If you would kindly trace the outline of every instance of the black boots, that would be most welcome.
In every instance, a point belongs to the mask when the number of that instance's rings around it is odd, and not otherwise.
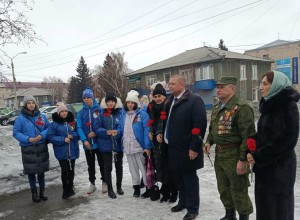
[[[113,190],[113,189],[112,185],[107,185],[108,191],[108,196],[113,199],[117,198]]]
[[[117,184],[117,193],[120,195],[124,195],[124,191],[122,189],[121,184]]]
[[[245,214],[239,214],[239,220],[249,220],[249,215]]]
[[[40,199],[38,195],[37,190],[36,188],[32,189],[31,188],[32,196],[32,201],[35,202],[40,202]]]
[[[133,197],[140,197],[140,185],[133,185],[134,191]]]
[[[226,209],[226,213],[224,217],[219,220],[237,220],[236,215],[235,209]]]
[[[141,198],[145,199],[143,198],[149,198],[150,197],[150,193],[151,189],[146,188],[146,190],[141,196]]]
[[[40,196],[39,194],[40,199],[45,201],[49,199],[48,198],[44,193],[45,189],[44,187],[40,187]]]
[[[75,195],[75,191],[74,190],[73,185],[67,184],[63,184],[63,190],[62,199],[67,199],[72,196]]]

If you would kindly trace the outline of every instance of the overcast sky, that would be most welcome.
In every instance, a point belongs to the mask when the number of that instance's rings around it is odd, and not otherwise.
[[[26,55],[20,54],[14,60],[15,70],[17,81],[42,81],[45,76],[56,76],[67,82],[70,77],[76,75],[76,69],[80,56],[84,57],[89,68],[103,64],[106,54],[110,52],[124,52],[130,69],[136,70],[160,61],[190,49],[206,46],[217,47],[220,39],[222,38],[229,50],[243,53],[246,49],[253,49],[278,39],[287,40],[300,40],[300,0],[294,0],[194,0],[105,0],[36,0],[32,11],[26,13],[30,22],[34,24],[35,31],[43,38],[46,43],[38,41],[30,46],[7,46],[3,49],[12,57],[21,51],[27,51]],[[11,80],[11,70],[1,67],[2,72]]]

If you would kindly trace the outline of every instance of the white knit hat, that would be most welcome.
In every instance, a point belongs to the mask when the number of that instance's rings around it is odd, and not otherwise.
[[[139,94],[137,91],[133,90],[132,90],[127,93],[126,102],[131,101],[137,103],[138,106],[140,106],[140,102],[138,98]]]

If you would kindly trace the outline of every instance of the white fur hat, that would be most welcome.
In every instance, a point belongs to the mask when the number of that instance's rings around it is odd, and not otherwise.
[[[140,106],[140,102],[138,98],[139,94],[137,91],[133,90],[132,90],[127,93],[126,102],[130,101],[134,102],[138,104],[138,106]]]

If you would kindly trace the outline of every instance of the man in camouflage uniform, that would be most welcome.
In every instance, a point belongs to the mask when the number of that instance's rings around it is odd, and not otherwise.
[[[211,145],[216,144],[215,168],[218,190],[220,194],[220,198],[226,210],[226,215],[220,220],[236,220],[235,209],[239,214],[239,220],[248,220],[250,215],[253,211],[252,204],[248,194],[248,188],[250,185],[248,177],[249,173],[248,174],[246,155],[247,150],[246,141],[248,137],[255,134],[254,115],[252,108],[244,102],[240,100],[235,94],[237,81],[237,77],[222,77],[217,83],[217,97],[219,98],[220,102],[213,107],[209,132],[204,149],[204,153],[210,154]]]

